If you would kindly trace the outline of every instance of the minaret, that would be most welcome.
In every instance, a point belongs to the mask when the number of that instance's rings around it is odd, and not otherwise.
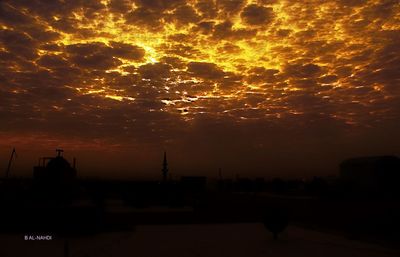
[[[163,180],[161,181],[166,182],[167,180],[168,170],[168,166],[166,153],[164,150],[164,156],[163,165],[162,172]]]

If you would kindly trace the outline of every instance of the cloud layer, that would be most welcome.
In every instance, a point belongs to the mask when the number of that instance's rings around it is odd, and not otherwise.
[[[393,131],[400,116],[400,3],[394,0],[313,1],[245,0],[167,0],[44,1],[4,0],[0,4],[0,130],[5,145],[24,140],[25,135],[43,135],[62,144],[72,137],[83,142],[101,140],[101,144],[120,145],[172,145],[186,149],[190,143],[206,136],[209,142],[203,148],[215,148],[220,137],[239,137],[237,148],[263,149],[266,154],[269,150],[264,147],[276,131],[287,131],[281,135],[289,142],[292,134],[301,133],[306,143],[312,137],[308,131],[315,131],[317,138],[342,135],[352,130],[371,138],[367,131]],[[207,134],[203,127],[216,127]]]

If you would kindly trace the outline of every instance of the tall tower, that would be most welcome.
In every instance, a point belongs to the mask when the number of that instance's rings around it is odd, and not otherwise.
[[[166,153],[164,150],[164,158],[163,163],[162,174],[163,178],[162,181],[165,182],[167,181],[168,170],[168,166]]]

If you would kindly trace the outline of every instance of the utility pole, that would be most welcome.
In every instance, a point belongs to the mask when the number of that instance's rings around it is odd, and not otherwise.
[[[13,148],[8,164],[6,172],[6,179],[10,178],[9,177],[9,175],[11,167],[12,162],[14,158],[14,155],[16,158],[16,152],[15,148]]]
[[[162,169],[162,180],[164,183],[167,182],[168,174],[168,166],[166,152],[164,152],[163,168]]]

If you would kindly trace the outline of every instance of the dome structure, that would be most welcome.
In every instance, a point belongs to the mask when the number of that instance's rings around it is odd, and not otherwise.
[[[72,168],[68,161],[64,158],[61,156],[57,156],[49,161],[46,166],[47,169],[56,170],[69,170]]]
[[[34,176],[37,180],[50,182],[53,183],[68,183],[73,180],[76,176],[76,169],[70,165],[70,163],[60,154],[64,151],[58,148],[57,151],[58,155],[55,157],[45,157],[41,158],[39,162],[39,166],[34,167]]]

